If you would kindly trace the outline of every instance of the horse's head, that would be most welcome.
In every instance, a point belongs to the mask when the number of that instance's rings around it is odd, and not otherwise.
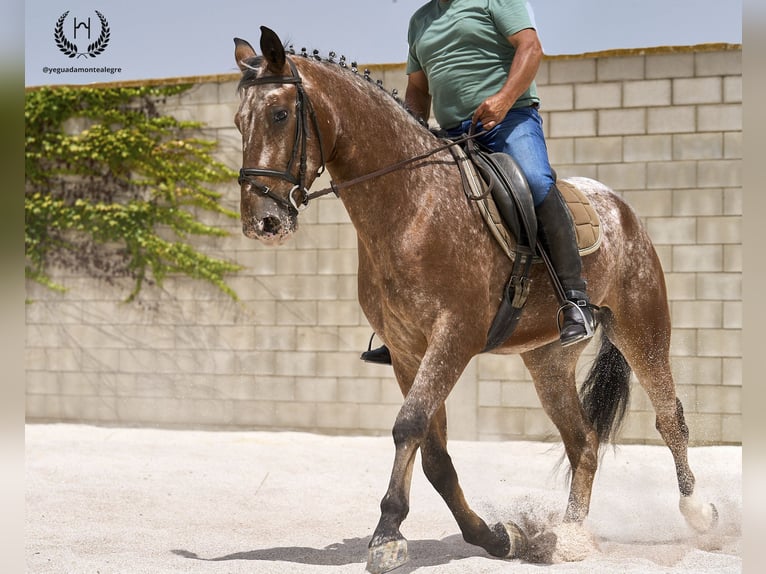
[[[247,237],[257,239],[269,244],[280,244],[287,240],[297,228],[297,214],[308,202],[308,188],[323,167],[324,161],[316,117],[295,64],[287,56],[281,41],[273,31],[261,26],[260,48],[263,55],[259,57],[247,41],[235,37],[235,59],[243,74],[240,83],[241,102],[235,117],[235,123],[242,135],[243,147],[243,167],[240,172],[241,198],[241,217],[243,232]],[[317,145],[308,146],[312,131],[316,135]]]

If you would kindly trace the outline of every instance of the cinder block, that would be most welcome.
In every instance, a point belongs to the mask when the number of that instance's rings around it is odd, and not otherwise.
[[[598,58],[597,63],[597,76],[599,82],[605,82],[617,80],[635,80],[644,78],[645,62],[644,56],[621,56],[617,57]]]
[[[514,437],[518,438],[524,436],[524,409],[517,409],[490,407],[479,407],[478,428],[480,436],[487,435],[503,436],[509,438]]]
[[[559,111],[572,110],[574,98],[573,93],[573,86],[570,84],[562,84],[560,85],[546,85],[538,87],[538,92],[541,102],[541,109],[548,111]]]
[[[371,378],[350,378],[343,377],[338,378],[337,401],[344,403],[365,403],[376,404],[381,402],[381,383],[379,379]],[[401,393],[397,397],[399,403],[401,403]]]
[[[695,55],[695,74],[698,76],[709,76],[742,75],[742,49],[735,50],[726,50],[711,52],[697,52]]]
[[[647,132],[647,111],[641,108],[639,109],[599,110],[598,114],[598,133],[600,136],[611,135],[620,135],[643,134]]]
[[[25,391],[27,395],[57,395],[59,392],[58,374],[52,372],[27,370],[25,374]]]
[[[665,276],[668,298],[670,301],[679,300],[694,300],[696,297],[696,275],[692,273],[666,273]]]
[[[732,160],[712,160],[700,161],[698,164],[698,183],[700,187],[727,187],[734,188],[742,186],[742,160],[736,159]]]
[[[297,333],[296,326],[291,325],[287,326],[267,326],[259,325],[245,331],[245,335],[250,341],[249,346],[242,346],[240,350],[271,351],[291,351],[297,349]]]
[[[549,133],[551,137],[584,137],[596,135],[596,112],[592,111],[579,111],[577,112],[551,112],[549,115]]]
[[[298,250],[311,249],[323,250],[332,249],[338,249],[340,224],[314,224],[302,226],[299,233],[297,233],[294,239]]]
[[[743,381],[742,368],[742,358],[723,358],[723,379],[722,383],[725,385],[738,386],[742,386]]]
[[[543,410],[539,409],[526,409],[523,414],[524,424],[524,436],[530,438],[527,440],[560,440],[560,435],[554,424]]]
[[[335,326],[300,326],[295,328],[295,344],[293,348],[300,351],[338,351],[340,339],[338,334],[339,328]]]
[[[678,134],[673,136],[673,159],[678,160],[690,160],[697,159],[701,160],[710,159],[721,159],[723,156],[723,134],[715,132],[703,134]]]
[[[318,253],[318,264],[317,271],[320,275],[324,274],[339,275],[356,275],[358,267],[358,254],[356,248],[352,249],[334,250],[323,250]]]
[[[698,356],[703,357],[727,357],[734,358],[742,356],[742,350],[741,339],[742,331],[738,329],[701,329],[698,334]]]
[[[324,224],[350,224],[350,219],[341,201],[338,200],[333,196],[316,201],[313,205],[316,209],[318,221]],[[313,211],[309,209],[307,212]]]
[[[742,103],[742,76],[730,76],[723,79],[723,101],[726,103]]]
[[[643,163],[622,163],[618,164],[599,164],[597,167],[597,179],[611,188],[615,190],[636,190],[645,189],[647,185],[646,175],[647,164]]]
[[[279,250],[277,253],[277,259],[276,263],[277,271],[277,275],[283,276],[288,275],[315,275],[317,272],[317,260],[318,256],[316,250],[311,249],[307,250]]]
[[[656,417],[653,412],[647,412],[629,411],[621,428],[618,439],[622,443],[648,443],[655,443],[661,438],[655,428],[655,421]]]
[[[232,424],[236,426],[243,426],[261,428],[274,428],[276,424],[275,421],[275,403],[268,401],[248,401],[240,400],[232,402]]]
[[[622,161],[622,137],[601,137],[599,138],[577,138],[574,140],[575,144],[575,163],[610,163]]]
[[[490,407],[498,407],[502,406],[502,388],[503,384],[499,381],[478,381],[478,404],[481,408],[483,406]]]
[[[720,105],[706,105],[698,107],[698,129],[700,132],[713,131],[742,131],[742,111],[741,104],[722,104]]]
[[[727,159],[742,159],[742,132],[726,132],[723,134],[724,148],[724,152],[723,157]]]
[[[675,216],[717,216],[722,214],[723,204],[723,194],[721,190],[711,189],[679,189],[672,192],[672,214]]]
[[[668,78],[691,77],[694,75],[694,53],[672,53],[670,54],[653,54],[645,56],[646,62],[645,67],[647,79],[662,78]]]
[[[647,132],[651,134],[658,133],[688,133],[696,131],[696,110],[694,106],[673,106],[665,108],[651,108],[647,110]]]
[[[358,428],[368,430],[373,430],[388,431],[392,428],[399,410],[399,407],[395,405],[384,405],[363,404],[358,405],[359,411],[359,424]]]
[[[695,244],[696,228],[696,218],[676,218],[649,218],[646,223],[649,235],[655,244],[670,244],[674,245],[691,244]]]
[[[723,270],[723,250],[721,245],[674,245],[672,256],[673,264],[672,271],[677,272],[718,272]]]
[[[317,325],[318,317],[317,301],[278,301],[276,305],[276,325]]]
[[[672,324],[674,328],[720,329],[722,325],[722,304],[710,301],[671,301],[671,310]]]
[[[352,326],[361,324],[361,311],[357,301],[325,301],[319,306],[317,320],[317,325],[339,325]]]
[[[723,245],[723,271],[728,272],[742,272],[743,268],[742,261],[742,246],[737,244],[735,245],[729,244],[731,245]]]
[[[737,216],[729,217],[712,217],[700,218],[698,221],[698,234],[697,238],[699,244],[741,244],[742,240],[742,224],[741,217]]]
[[[325,404],[317,404],[316,411],[317,426],[321,429],[341,429],[347,431],[351,431],[360,428],[360,408],[358,404],[340,403],[329,403]]]
[[[550,162],[555,167],[557,164],[566,163],[570,164],[575,163],[574,156],[574,147],[575,138],[550,138],[546,140]]]
[[[541,404],[535,389],[534,383],[530,382],[503,382],[501,386],[501,405],[507,407],[514,407],[530,409],[537,409],[541,408]]]
[[[741,329],[743,325],[742,316],[742,301],[725,301],[723,305],[723,327],[727,329]]]
[[[721,416],[722,433],[721,440],[724,444],[742,444],[742,439],[743,435],[742,428],[742,414],[728,414]]]
[[[625,191],[621,197],[643,218],[650,217],[667,217],[672,215],[672,203],[673,193],[667,190],[639,190],[635,191]]]
[[[722,79],[718,77],[707,77],[705,78],[681,78],[673,80],[673,105],[701,104],[715,104],[721,102],[723,96]]]
[[[322,403],[333,402],[337,400],[338,394],[338,383],[336,378],[324,378],[312,377],[308,378],[298,377],[295,382],[295,400],[299,402]]]
[[[660,106],[667,106],[671,105],[671,80],[658,79],[656,80],[648,80],[625,82],[623,90],[623,105],[626,107],[634,107],[643,106],[647,107]]]
[[[640,135],[638,136],[627,136],[623,138],[623,153],[624,161],[628,162],[653,161],[668,161],[672,159],[672,136],[668,135]]]
[[[550,60],[548,66],[550,84],[559,84],[563,83],[578,84],[592,82],[596,81],[596,60],[592,58],[585,58],[581,59],[572,59]]]
[[[479,380],[512,381],[523,381],[529,379],[529,374],[520,357],[515,355],[491,355],[485,354],[477,357],[477,371]]]
[[[668,188],[672,189],[695,188],[697,183],[697,163],[693,161],[674,161],[670,162],[652,162],[647,164],[647,187],[651,189],[657,189]]]
[[[742,301],[742,273],[697,273],[697,298],[704,300],[737,301]]]
[[[673,360],[672,367],[673,375],[677,385],[716,385],[720,384],[722,371],[722,360],[718,358],[678,357]]]
[[[697,394],[698,400],[698,413],[723,414],[736,414],[741,412],[741,387],[707,386],[698,388]]]
[[[673,328],[671,335],[671,344],[670,353],[673,361],[675,361],[675,357],[689,357],[695,355],[697,346],[696,341],[697,329],[691,329]]]
[[[316,373],[317,353],[311,352],[302,352],[293,351],[289,352],[275,352],[275,374],[281,376],[311,377]]]
[[[618,82],[610,82],[612,83],[575,84],[574,93],[574,106],[578,109],[594,109],[617,108],[621,107],[623,95],[622,83]]]
[[[721,415],[715,414],[706,414],[688,413],[685,418],[690,432],[690,446],[720,443],[722,439],[722,419]]]
[[[314,403],[282,402],[278,402],[274,404],[274,425],[279,428],[288,429],[314,429],[317,425],[317,418],[316,413],[317,407]]]

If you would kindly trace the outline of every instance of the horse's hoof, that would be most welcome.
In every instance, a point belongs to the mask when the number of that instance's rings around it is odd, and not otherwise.
[[[499,523],[495,525],[495,529],[503,528],[507,534],[510,541],[510,546],[509,550],[505,556],[505,558],[520,558],[525,557],[528,549],[528,538],[518,526],[512,522],[505,523]]]
[[[694,494],[690,496],[681,496],[679,504],[679,508],[687,522],[693,529],[699,533],[704,533],[709,531],[717,525],[719,517],[717,509],[712,503],[704,504]]]
[[[407,541],[404,539],[397,539],[369,549],[368,554],[368,560],[366,568],[367,572],[374,574],[382,574],[399,567],[406,563],[408,559]]]

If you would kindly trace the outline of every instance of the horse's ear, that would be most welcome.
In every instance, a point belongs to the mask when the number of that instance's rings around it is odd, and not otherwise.
[[[245,71],[246,67],[243,63],[243,61],[256,56],[255,50],[253,48],[247,41],[239,38],[234,38],[235,46],[235,60],[240,70]]]
[[[269,71],[276,74],[282,73],[284,69],[286,58],[284,47],[280,39],[274,31],[264,26],[261,26],[261,33],[260,44],[261,50],[267,62]]]

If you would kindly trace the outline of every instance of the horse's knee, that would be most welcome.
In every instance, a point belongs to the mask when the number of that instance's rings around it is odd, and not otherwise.
[[[409,409],[403,408],[399,413],[392,430],[393,439],[396,446],[402,445],[409,441],[415,441],[419,443],[423,441],[427,435],[429,424],[429,419],[425,412],[419,409]]]

